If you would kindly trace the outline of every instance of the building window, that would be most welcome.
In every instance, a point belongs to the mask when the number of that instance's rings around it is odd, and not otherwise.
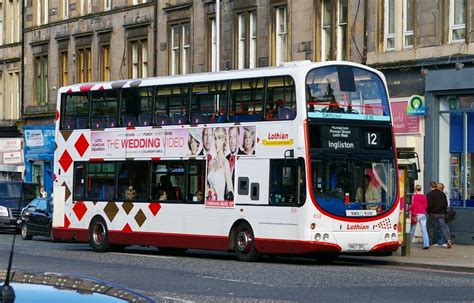
[[[63,15],[63,19],[68,19],[69,17],[69,0],[64,0],[62,1]]]
[[[104,0],[104,10],[111,10],[112,6],[112,0]]]
[[[328,0],[322,0],[322,11],[321,22],[322,26],[321,33],[321,61],[332,60],[347,60],[348,58],[347,38],[348,10],[348,0],[339,0],[335,2]],[[336,27],[334,24],[335,21]]]
[[[238,61],[237,64],[238,69],[249,68],[256,68],[256,37],[257,33],[256,20],[256,12],[249,12],[241,13],[237,14],[238,23],[237,34],[238,41],[237,42],[238,47],[237,52]]]
[[[79,82],[92,82],[92,56],[91,49],[90,47],[88,48],[81,48],[77,49],[77,57],[76,55],[77,61],[76,66],[77,74],[77,78]]]
[[[43,105],[48,103],[48,59],[46,55],[42,56],[39,56],[34,59],[35,69],[35,97],[34,99],[37,105]]]
[[[130,41],[130,47],[131,51],[130,56],[130,68],[131,66],[130,74],[131,78],[144,78],[148,76],[148,43],[146,39],[142,39],[140,40]]]
[[[36,9],[37,17],[37,23],[38,27],[40,25],[47,24],[48,22],[48,0],[38,0],[36,1],[37,5],[37,11]]]
[[[337,11],[337,26],[338,24],[337,33],[337,37],[336,60],[347,60],[347,29],[348,7],[348,0],[340,0],[336,3],[338,4]]]
[[[19,93],[20,95],[19,86],[19,72],[8,72],[6,75],[6,92],[5,99],[3,99],[3,92],[0,92],[0,99],[2,103],[0,107],[0,120],[15,120],[19,118],[20,109],[19,98],[20,100]],[[0,76],[0,90],[3,89],[3,78],[1,73]]]
[[[20,26],[19,19],[20,21],[19,11],[20,7],[19,0],[10,0],[6,2],[5,15],[6,13],[5,19],[6,17],[5,29],[2,28],[2,32],[5,31],[6,35],[6,42],[11,43],[20,42]],[[3,13],[1,17],[3,19]]]
[[[60,82],[61,86],[65,86],[68,85],[69,81],[68,76],[68,53],[67,51],[63,51],[59,53],[60,61],[59,60],[60,74]]]
[[[210,59],[209,57],[210,63],[210,71],[217,71],[217,35],[216,37],[217,32],[216,19],[211,17],[210,22],[210,37],[209,41],[210,45],[209,50],[210,48]]]
[[[275,18],[276,32],[275,30],[276,38],[276,45],[275,60],[275,64],[278,65],[288,60],[287,45],[288,41],[287,28],[287,6],[277,7],[276,10]]]
[[[190,35],[190,23],[185,23],[181,24],[173,25],[171,27],[171,67],[171,75],[182,74],[186,74],[190,72],[190,58],[191,54]]]
[[[464,42],[466,37],[466,0],[450,0],[449,15],[450,28],[449,35],[449,42]]]
[[[403,33],[404,39],[403,37],[404,48],[412,48],[414,44],[414,0],[404,0],[403,7],[404,12],[403,15]]]
[[[100,81],[108,81],[111,79],[110,76],[110,45],[102,45],[101,49],[100,64]]]
[[[384,18],[385,22],[384,27],[384,33],[385,41],[384,43],[386,52],[387,51],[396,49],[395,48],[395,0],[385,0],[385,11],[384,9],[385,14]]]

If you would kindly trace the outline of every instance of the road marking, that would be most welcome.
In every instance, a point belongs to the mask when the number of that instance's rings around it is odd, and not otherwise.
[[[223,281],[232,282],[243,283],[247,284],[260,285],[273,287],[275,285],[270,284],[254,282],[251,282],[239,280],[233,279],[229,279],[214,277],[198,275],[198,277],[204,278],[207,279],[219,280]]]
[[[196,301],[193,301],[185,300],[173,297],[168,297],[162,296],[164,297],[160,297],[167,300],[171,300],[176,301],[189,303],[193,303]]]

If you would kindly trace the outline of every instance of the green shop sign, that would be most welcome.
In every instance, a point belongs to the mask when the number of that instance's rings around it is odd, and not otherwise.
[[[425,106],[424,97],[417,95],[413,95],[409,98],[408,102],[406,110],[407,110],[407,115],[427,115],[427,107]]]

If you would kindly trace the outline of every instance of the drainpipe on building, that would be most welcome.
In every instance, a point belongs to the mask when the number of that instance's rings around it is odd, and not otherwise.
[[[365,65],[367,61],[367,45],[368,35],[367,31],[368,15],[368,0],[364,0],[364,26],[363,30],[364,30],[363,49],[362,64],[364,64]]]
[[[24,112],[24,68],[25,64],[24,60],[25,56],[25,30],[24,32],[25,24],[25,7],[26,3],[24,1],[20,1],[21,11],[22,20],[21,23],[21,52],[20,50],[21,56],[21,80],[20,88],[21,86],[20,99],[20,115],[19,120],[23,120]]]
[[[153,76],[156,77],[157,75],[157,36],[158,24],[157,26],[158,20],[158,0],[155,0],[154,3],[154,20],[153,39],[153,45],[152,50],[153,48],[153,63],[154,61],[153,68]]]

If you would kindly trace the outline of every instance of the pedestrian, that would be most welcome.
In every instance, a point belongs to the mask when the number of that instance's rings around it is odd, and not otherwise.
[[[437,228],[437,240],[435,245],[447,247],[447,241],[444,237],[442,232],[441,232],[440,228]],[[437,185],[437,189],[442,192],[446,195],[448,210],[450,206],[450,201],[448,197],[448,193],[444,191],[444,184],[442,183],[438,183]],[[449,227],[446,223],[446,227],[449,234]],[[446,218],[445,221],[447,222]]]
[[[48,194],[45,190],[43,185],[41,185],[39,190],[40,194],[40,197],[47,197]]]
[[[410,229],[411,235],[411,241],[413,241],[414,234],[416,229],[417,224],[419,222],[422,233],[423,241],[423,249],[429,249],[430,244],[429,239],[427,228],[427,219],[426,214],[427,204],[427,200],[426,196],[422,192],[422,187],[419,185],[415,185],[415,193],[413,196],[412,202],[409,208],[412,218],[411,231]],[[416,218],[416,220],[412,219]]]
[[[437,182],[431,180],[430,185],[431,192],[427,194],[428,207],[427,211],[429,218],[428,224],[429,238],[433,245],[434,234],[439,226],[443,235],[447,241],[447,247],[449,250],[452,246],[452,242],[448,231],[446,227],[445,217],[446,215],[448,202],[445,194],[437,188]]]

